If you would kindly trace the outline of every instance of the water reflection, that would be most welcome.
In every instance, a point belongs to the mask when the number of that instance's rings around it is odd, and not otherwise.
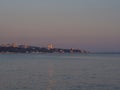
[[[50,63],[48,69],[48,85],[47,90],[53,90],[54,86],[55,86],[56,82],[54,79],[54,75],[55,71],[54,70],[53,65],[54,64]]]

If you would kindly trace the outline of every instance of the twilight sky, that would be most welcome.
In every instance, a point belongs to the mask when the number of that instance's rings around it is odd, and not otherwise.
[[[84,49],[92,51],[120,51],[120,0],[0,0],[0,44],[5,43],[10,43],[15,42],[19,44],[23,44],[25,43],[33,45],[45,46],[50,43],[54,43],[56,47],[67,48],[72,48],[70,47]]]

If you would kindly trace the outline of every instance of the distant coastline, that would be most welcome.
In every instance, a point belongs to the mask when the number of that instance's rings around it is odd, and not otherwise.
[[[41,47],[35,46],[21,45],[17,45],[13,43],[13,44],[4,45],[0,45],[0,53],[4,54],[7,53],[90,53],[88,51],[79,49],[72,49],[74,48],[68,49],[59,48],[55,48],[51,45],[52,44],[48,45],[48,47]]]

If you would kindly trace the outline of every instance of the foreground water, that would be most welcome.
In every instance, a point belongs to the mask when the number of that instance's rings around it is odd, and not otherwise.
[[[0,54],[0,90],[120,90],[120,54],[88,54],[84,55],[76,54]]]

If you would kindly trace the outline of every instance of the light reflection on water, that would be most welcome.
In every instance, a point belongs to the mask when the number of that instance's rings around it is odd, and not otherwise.
[[[1,54],[0,57],[0,90],[120,90],[120,85],[119,87],[120,81],[120,55],[102,55],[96,54],[98,55],[92,54],[93,55],[65,54],[38,54]]]
[[[52,64],[50,64],[48,68],[48,76],[49,80],[48,81],[48,85],[47,90],[54,90],[52,88],[55,86],[56,82],[54,79],[54,69]]]

